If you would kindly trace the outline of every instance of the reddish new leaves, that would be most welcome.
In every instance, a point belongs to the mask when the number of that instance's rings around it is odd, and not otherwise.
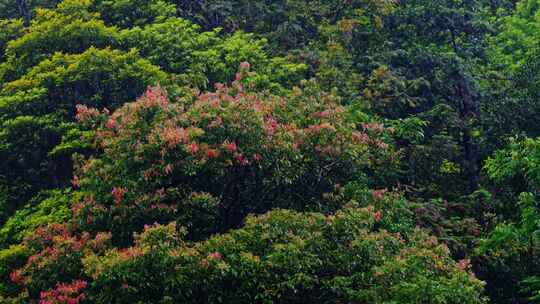
[[[77,280],[69,284],[61,283],[57,284],[56,288],[52,290],[48,291],[41,292],[40,300],[39,304],[78,304],[85,300],[85,295],[82,291],[87,287],[87,281]]]
[[[185,96],[172,102],[161,88],[151,88],[136,102],[128,104],[111,114],[81,115],[99,123],[95,130],[94,144],[103,154],[91,157],[79,163],[77,173],[80,190],[87,191],[93,200],[78,212],[84,229],[89,229],[95,223],[110,223],[109,229],[122,229],[126,239],[130,238],[130,231],[137,231],[143,223],[139,220],[163,223],[185,213],[189,222],[199,211],[201,206],[188,206],[190,193],[207,193],[216,198],[215,210],[205,210],[203,217],[220,215],[215,220],[219,230],[239,225],[246,214],[265,212],[269,207],[298,208],[310,204],[324,205],[319,202],[325,193],[334,192],[334,184],[344,184],[354,176],[354,172],[376,166],[386,161],[390,153],[380,137],[385,128],[378,124],[356,125],[349,120],[346,110],[335,97],[312,88],[296,89],[286,98],[265,93],[253,93],[245,91],[242,85],[242,76],[250,67],[243,63],[239,77],[231,86],[216,85],[216,92],[194,92],[192,96]],[[193,227],[198,227],[193,223],[185,223]]]

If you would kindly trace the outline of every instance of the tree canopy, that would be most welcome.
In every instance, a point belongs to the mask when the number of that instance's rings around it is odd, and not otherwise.
[[[540,1],[536,0],[286,0],[273,1],[253,0],[118,0],[0,0],[0,302],[5,303],[389,303],[540,303],[539,189],[540,185],[540,77]]]

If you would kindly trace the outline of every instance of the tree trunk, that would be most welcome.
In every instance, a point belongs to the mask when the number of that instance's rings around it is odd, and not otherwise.
[[[473,92],[469,83],[464,74],[461,71],[457,73],[455,91],[456,89],[456,96],[460,99],[459,108],[459,116],[462,124],[461,128],[463,133],[461,143],[464,153],[464,169],[468,179],[471,192],[475,191],[478,187],[480,177],[479,154],[479,149],[473,135],[473,128],[480,117],[479,105],[476,97]]]

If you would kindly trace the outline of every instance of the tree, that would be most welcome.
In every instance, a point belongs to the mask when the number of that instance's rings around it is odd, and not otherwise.
[[[0,83],[16,80],[42,61],[49,58],[56,52],[61,52],[69,54],[79,54],[91,47],[104,48],[115,45],[117,31],[113,28],[107,27],[98,19],[96,14],[90,11],[90,1],[64,1],[55,9],[41,9],[37,10],[35,19],[22,36],[8,43],[5,51],[6,55],[6,61],[0,70]]]
[[[123,0],[117,1],[101,0],[94,1],[95,10],[99,11],[102,18],[107,24],[114,25],[124,28],[128,28],[136,26],[142,26],[156,22],[160,19],[174,16],[176,12],[176,8],[174,4],[169,3],[169,1],[157,0],[146,1],[142,0]]]
[[[24,20],[25,25],[29,25],[31,20],[33,17],[34,10],[37,8],[51,8],[56,6],[61,0],[2,0],[0,3],[0,18],[11,19],[15,19],[20,18]]]
[[[391,302],[404,303],[428,301],[432,303],[483,303],[481,283],[448,257],[445,247],[417,230],[408,242],[394,234],[376,228],[378,218],[372,210],[348,208],[328,217],[318,214],[305,214],[282,210],[274,211],[260,217],[249,217],[244,227],[193,245],[184,242],[175,225],[150,227],[136,237],[136,245],[123,252],[113,251],[106,256],[89,258],[87,270],[95,280],[85,294],[96,303],[118,303],[141,300],[148,303],[164,301],[194,303],[201,301],[211,303],[223,301],[243,303],[284,301],[290,303],[313,302],[324,303],[366,301],[377,303]],[[206,284],[199,284],[199,280],[205,280]]]
[[[523,294],[519,291],[523,286],[521,282],[534,282],[536,277],[540,275],[540,243],[538,237],[540,218],[537,195],[540,184],[540,169],[537,162],[539,157],[540,143],[539,139],[524,139],[511,141],[508,147],[497,152],[486,161],[486,170],[489,177],[499,184],[504,184],[508,187],[512,194],[506,204],[510,204],[515,214],[505,214],[511,221],[501,223],[481,242],[476,253],[478,261],[477,265],[480,276],[488,279],[487,291],[493,298],[502,302],[516,300],[524,296],[533,296],[537,299],[538,291],[534,284],[528,294]],[[520,282],[511,287],[502,285],[504,281]]]
[[[445,145],[453,149],[438,155],[456,155],[450,159],[438,158],[435,165],[441,166],[446,160],[460,165],[461,179],[468,180],[468,185],[459,187],[470,194],[478,188],[480,173],[480,151],[477,137],[480,132],[482,89],[477,71],[478,67],[485,59],[485,37],[488,32],[487,22],[484,16],[484,7],[480,1],[433,1],[413,0],[401,2],[393,12],[383,19],[385,40],[384,51],[380,51],[373,56],[382,64],[374,70],[366,91],[366,96],[377,103],[372,104],[375,112],[390,119],[419,118],[425,117],[442,118],[436,113],[441,113],[441,108],[450,115],[440,120],[425,121],[437,129],[441,123],[456,131],[444,128],[441,133],[433,133],[425,137],[425,146],[440,150],[428,141],[437,142],[440,148],[440,139],[446,137]],[[417,147],[409,147],[411,163],[405,164],[414,168],[417,164],[430,163],[427,159],[417,159],[413,152]],[[433,186],[422,183],[414,187],[429,188]],[[386,88],[386,84],[391,85],[398,84],[396,88]],[[452,151],[457,144],[457,155]],[[435,175],[432,180],[440,179]],[[384,103],[379,97],[385,97]],[[442,185],[439,180],[435,185]],[[427,152],[433,156],[438,154]],[[398,112],[395,107],[402,110]],[[406,176],[404,182],[408,182]]]
[[[141,55],[168,72],[176,74],[178,81],[201,88],[211,88],[217,82],[225,83],[233,80],[232,77],[241,62],[249,60],[254,71],[257,71],[260,78],[259,82],[265,86],[273,89],[277,86],[282,85],[289,88],[305,77],[308,67],[304,64],[285,63],[283,57],[271,57],[267,50],[268,46],[265,39],[257,39],[251,34],[237,32],[231,35],[221,35],[219,30],[202,33],[199,26],[187,20],[178,18],[168,18],[142,27],[138,27],[122,32],[121,37],[122,45],[124,49],[137,48]]]
[[[537,101],[539,95],[538,86],[538,73],[540,65],[538,59],[539,48],[538,41],[540,37],[539,9],[540,1],[518,1],[514,12],[500,19],[499,32],[490,39],[490,62],[493,67],[491,75],[489,88],[492,93],[489,97],[491,102],[482,107],[486,117],[485,121],[486,129],[489,130],[490,142],[495,142],[495,149],[499,149],[505,146],[507,138],[517,134],[532,137],[540,135],[535,127],[539,111]]]
[[[148,85],[166,82],[166,75],[159,69],[140,57],[135,51],[128,53],[108,49],[100,50],[91,48],[81,55],[69,55],[57,54],[32,69],[19,80],[5,84],[0,95],[0,152],[2,156],[0,168],[1,184],[6,187],[7,199],[2,206],[2,222],[18,208],[24,206],[25,202],[41,190],[69,186],[71,177],[71,153],[80,150],[78,145],[69,144],[70,139],[77,139],[80,134],[76,126],[69,124],[75,120],[75,104],[80,103],[92,106],[114,108],[144,92]],[[68,141],[61,145],[63,137]]]
[[[198,303],[202,301],[210,303],[235,301],[242,303],[283,301],[297,303],[308,300],[325,303],[356,301],[409,303],[429,301],[433,303],[485,303],[482,293],[482,284],[468,270],[468,261],[454,262],[448,255],[448,249],[434,238],[412,228],[407,236],[388,231],[382,213],[373,209],[350,206],[332,215],[326,216],[316,213],[300,213],[284,210],[275,210],[259,217],[249,216],[244,227],[193,244],[184,239],[185,232],[174,223],[164,226],[158,224],[146,227],[143,232],[135,235],[135,245],[124,249],[109,249],[108,234],[99,234],[95,237],[73,235],[66,226],[54,225],[38,231],[35,236],[27,239],[25,245],[39,252],[29,258],[27,264],[12,274],[12,278],[27,289],[30,300],[62,295],[62,290],[70,290],[69,296],[97,303],[124,303],[128,301],[141,301],[147,303],[172,302]],[[57,275],[62,268],[62,277]]]
[[[324,200],[325,193],[332,193],[338,185],[344,185],[374,166],[390,166],[392,162],[392,150],[378,136],[385,132],[384,126],[374,123],[361,126],[350,121],[345,110],[334,97],[308,85],[304,90],[295,89],[293,95],[286,98],[248,91],[249,82],[242,84],[242,77],[249,74],[248,63],[243,63],[238,78],[231,88],[219,84],[216,92],[191,95],[171,103],[161,89],[150,89],[137,102],[128,104],[111,115],[80,105],[77,117],[97,124],[93,140],[95,148],[104,153],[81,160],[75,178],[80,189],[88,195],[80,211],[78,220],[82,228],[92,232],[104,229],[113,232],[113,240],[118,244],[130,244],[132,233],[153,222],[165,223],[175,220],[186,226],[192,238],[198,239],[239,226],[248,213],[262,213],[274,208],[287,208],[301,210],[333,211],[337,207]]]

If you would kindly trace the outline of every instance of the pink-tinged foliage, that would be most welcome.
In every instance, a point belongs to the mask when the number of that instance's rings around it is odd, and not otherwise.
[[[86,121],[96,117],[100,114],[98,110],[91,108],[86,107],[88,106],[82,105],[76,105],[76,111],[77,111],[76,115],[76,119],[79,121]]]
[[[458,267],[463,270],[466,271],[470,270],[471,266],[470,261],[470,259],[462,259],[464,260],[460,260],[457,264]]]
[[[184,144],[188,142],[188,135],[186,130],[182,128],[176,127],[165,127],[160,134],[160,136],[161,140],[165,142],[168,146],[169,148],[173,148],[177,146],[181,143]]]
[[[231,153],[235,153],[237,151],[237,147],[236,143],[232,142],[233,143],[229,143],[225,144],[225,145],[227,152]]]
[[[77,165],[78,186],[92,197],[92,203],[86,205],[78,212],[83,229],[91,229],[95,222],[113,223],[106,230],[121,226],[125,233],[122,237],[129,241],[131,233],[140,229],[141,223],[133,224],[131,219],[140,218],[145,221],[161,223],[175,219],[180,214],[188,220],[187,226],[198,227],[195,217],[211,217],[213,229],[217,231],[237,226],[246,214],[265,212],[269,207],[297,208],[316,203],[322,208],[331,209],[320,203],[326,193],[333,192],[335,184],[345,184],[360,170],[371,170],[391,161],[393,153],[381,139],[384,127],[378,124],[356,125],[350,122],[346,111],[336,98],[311,87],[296,89],[286,98],[265,93],[254,93],[244,90],[242,78],[250,67],[243,63],[238,79],[229,86],[216,84],[216,92],[197,92],[170,102],[162,88],[149,88],[145,94],[135,102],[128,104],[111,114],[103,113],[90,115],[95,129],[93,143],[103,154],[83,159]],[[201,207],[188,206],[190,193],[207,193],[216,199],[216,204]],[[164,189],[160,195],[156,195],[158,189]],[[115,122],[112,129],[110,120]]]
[[[211,159],[216,158],[220,155],[219,154],[218,150],[214,149],[208,149],[207,151],[207,155],[208,159]]]
[[[119,204],[121,201],[123,197],[128,191],[126,188],[117,187],[113,187],[112,193],[115,203]]]
[[[253,160],[257,162],[263,161],[262,160],[262,156],[258,153],[257,153],[253,156]]]
[[[222,254],[218,252],[213,252],[208,255],[208,259],[215,260],[221,260],[222,258]]]
[[[84,301],[86,296],[83,292],[87,285],[87,281],[77,280],[69,284],[61,283],[57,284],[56,288],[52,290],[48,291],[41,292],[40,299],[40,304],[79,304]]]
[[[249,71],[251,66],[249,62],[244,62],[240,63],[240,71]]]
[[[199,147],[198,143],[195,142],[191,142],[191,143],[187,145],[187,151],[192,154],[195,155],[199,152]]]
[[[12,273],[11,278],[14,282],[22,285],[32,293],[50,290],[41,294],[43,303],[80,303],[68,301],[81,301],[85,297],[75,294],[77,290],[82,289],[81,281],[74,281],[84,277],[81,259],[85,254],[103,252],[110,248],[111,233],[98,233],[93,237],[87,232],[82,233],[73,231],[74,227],[66,224],[51,224],[37,229],[34,234],[30,235],[24,240],[24,244],[34,253],[28,259],[24,266]],[[65,284],[73,280],[73,284]]]
[[[149,87],[145,93],[141,98],[140,100],[144,106],[150,107],[151,106],[155,106],[166,107],[168,104],[168,98],[166,93],[162,88],[158,87]]]
[[[372,190],[371,193],[374,200],[382,200],[384,198],[388,191],[387,189],[380,189],[376,190]]]
[[[385,128],[383,124],[375,123],[365,123],[367,124],[363,124],[362,126],[365,131],[372,131],[380,133],[384,131],[385,129]]]
[[[10,280],[15,283],[19,284],[23,284],[24,283],[24,279],[21,275],[21,271],[20,270],[16,270],[10,273]]]
[[[373,218],[375,222],[380,222],[382,218],[382,211],[378,210],[380,211],[378,211],[373,214]]]

